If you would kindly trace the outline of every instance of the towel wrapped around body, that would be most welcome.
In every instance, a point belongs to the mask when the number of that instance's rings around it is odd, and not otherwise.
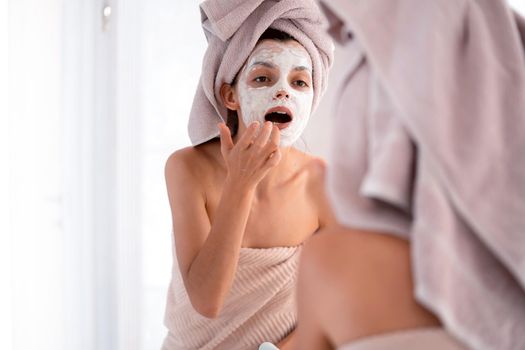
[[[281,340],[293,330],[296,324],[296,316],[295,293],[298,263],[302,246],[295,247],[255,248],[241,248],[238,265],[232,287],[218,318],[210,319],[202,316],[193,309],[183,283],[177,264],[173,267],[173,276],[168,293],[165,320],[169,333],[165,339],[162,350],[209,350],[213,349],[236,350],[257,349],[259,344],[268,341],[276,343]]]
[[[410,240],[416,299],[438,316],[447,330],[470,348],[480,350],[504,349],[513,350],[525,349],[525,35],[523,19],[509,8],[504,0],[321,0],[331,23],[331,31],[347,55],[347,68],[335,111],[333,152],[328,169],[329,192],[339,221],[347,226],[390,233]]]
[[[332,63],[334,46],[326,31],[327,23],[314,0],[207,0],[200,5],[202,26],[208,41],[208,46],[202,64],[202,73],[193,102],[188,125],[189,136],[193,145],[197,145],[218,136],[217,124],[222,121],[226,121],[227,111],[220,101],[220,88],[223,83],[231,84],[258,42],[259,38],[269,27],[289,34],[303,46],[309,54],[313,65],[313,85],[314,93],[312,113],[326,88],[327,73]]]

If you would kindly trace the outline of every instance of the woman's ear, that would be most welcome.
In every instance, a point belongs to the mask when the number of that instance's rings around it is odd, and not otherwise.
[[[234,87],[229,84],[225,83],[221,86],[220,91],[220,93],[222,100],[223,103],[226,108],[231,110],[236,111],[239,109],[239,102]]]

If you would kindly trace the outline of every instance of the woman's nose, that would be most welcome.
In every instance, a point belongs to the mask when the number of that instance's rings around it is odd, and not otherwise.
[[[275,97],[277,99],[288,99],[290,97],[288,92],[284,89],[280,89],[276,92]]]

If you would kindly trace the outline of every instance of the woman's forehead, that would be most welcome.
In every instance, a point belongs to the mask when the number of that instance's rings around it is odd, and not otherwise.
[[[249,66],[258,61],[270,60],[277,55],[283,53],[290,53],[294,60],[303,64],[307,63],[311,67],[311,60],[309,55],[305,48],[299,43],[293,40],[281,41],[269,39],[265,39],[258,43],[252,52],[247,62]]]

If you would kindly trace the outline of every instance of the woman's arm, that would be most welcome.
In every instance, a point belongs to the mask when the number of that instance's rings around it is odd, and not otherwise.
[[[207,317],[216,317],[219,313],[225,298],[233,282],[240,249],[256,185],[262,179],[269,169],[277,164],[280,158],[278,151],[279,135],[270,123],[264,126],[257,137],[258,124],[250,126],[235,146],[225,125],[221,125],[221,149],[228,171],[222,194],[217,208],[214,221],[210,222],[206,209],[206,201],[203,186],[198,183],[198,170],[191,166],[191,159],[176,153],[168,159],[165,170],[166,180],[173,221],[173,227],[178,263],[189,298],[195,310]]]
[[[326,321],[322,312],[325,302],[326,295],[324,295],[323,280],[319,278],[319,269],[317,269],[318,260],[313,257],[310,251],[315,250],[315,240],[321,235],[317,234],[307,243],[302,253],[298,281],[297,305],[298,309],[298,323],[295,330],[296,338],[293,345],[292,350],[332,350],[333,346],[326,331]],[[346,312],[342,309],[341,312]]]

